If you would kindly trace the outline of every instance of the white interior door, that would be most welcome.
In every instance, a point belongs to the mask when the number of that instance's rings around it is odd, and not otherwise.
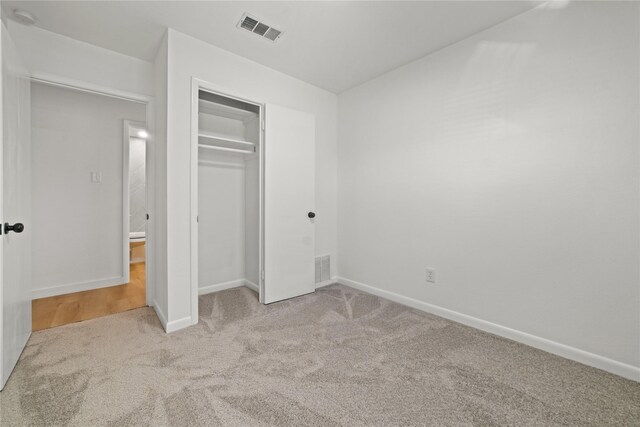
[[[275,105],[267,105],[265,133],[264,228],[264,303],[270,303],[314,292],[315,288],[314,262],[315,250],[315,230],[314,221],[309,214],[314,212],[315,192],[315,116]]]
[[[2,230],[0,290],[0,309],[1,337],[0,341],[2,365],[0,388],[4,387],[31,333],[30,234],[30,80],[4,25],[2,25],[1,39],[2,83],[2,170],[2,181],[0,197]],[[13,230],[8,229],[5,224],[12,226]]]

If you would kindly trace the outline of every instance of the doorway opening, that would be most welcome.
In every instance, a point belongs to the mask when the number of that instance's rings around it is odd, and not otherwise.
[[[262,252],[263,232],[262,179],[263,163],[262,134],[262,106],[257,103],[219,93],[202,83],[194,82],[193,90],[192,143],[192,212],[196,214],[192,226],[192,322],[197,324],[198,296],[234,287],[245,286],[257,293],[260,300],[262,293]]]
[[[147,196],[148,170],[147,165],[149,137],[147,126],[148,105],[142,101],[47,82],[31,81],[32,148],[31,175],[33,217],[32,302],[32,326],[34,331],[117,313],[147,305]]]

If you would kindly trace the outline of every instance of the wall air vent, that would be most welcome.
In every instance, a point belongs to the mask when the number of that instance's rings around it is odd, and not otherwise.
[[[274,28],[269,25],[262,22],[258,19],[245,13],[242,17],[238,23],[237,27],[248,31],[261,37],[269,40],[275,42],[280,38],[283,33],[282,31]]]
[[[330,266],[330,255],[324,255],[326,256],[315,257],[315,282],[316,284],[327,281],[331,279]]]

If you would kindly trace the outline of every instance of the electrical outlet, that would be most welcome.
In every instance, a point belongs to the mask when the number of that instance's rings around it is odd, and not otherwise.
[[[430,283],[436,283],[436,274],[435,270],[431,268],[427,268],[426,271],[426,281]]]

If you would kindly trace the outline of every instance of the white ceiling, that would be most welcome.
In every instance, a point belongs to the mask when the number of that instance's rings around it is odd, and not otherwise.
[[[145,1],[38,1],[32,2],[2,1],[6,13],[18,8],[34,14],[39,27],[118,52],[146,60],[153,60],[165,29],[169,27],[330,91],[338,93],[528,10],[541,2],[527,1],[439,1],[417,2],[384,1],[306,2],[239,1],[229,2]],[[235,26],[245,11],[285,32],[281,39],[274,44]]]

